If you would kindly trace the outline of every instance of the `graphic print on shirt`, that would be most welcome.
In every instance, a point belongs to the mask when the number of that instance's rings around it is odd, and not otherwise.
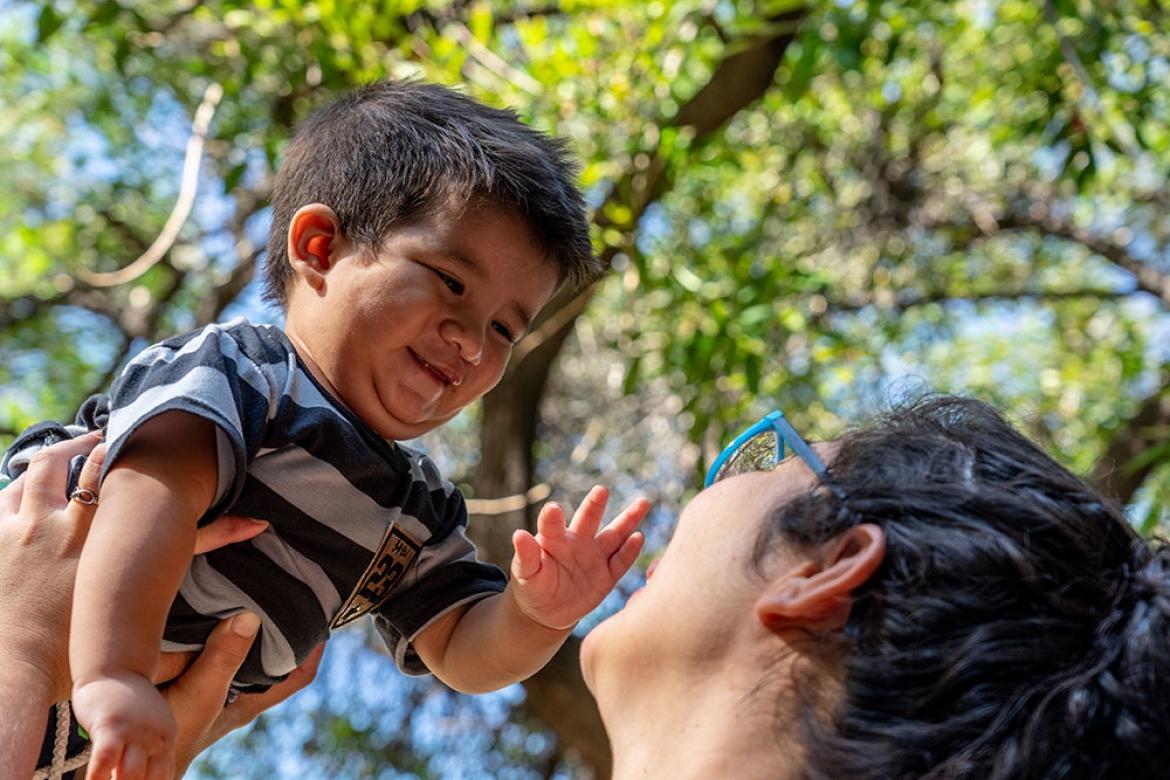
[[[395,523],[389,526],[383,539],[369,566],[360,578],[351,595],[338,611],[329,626],[330,631],[335,630],[378,608],[390,594],[394,586],[414,562],[421,548],[421,544],[412,538]]]

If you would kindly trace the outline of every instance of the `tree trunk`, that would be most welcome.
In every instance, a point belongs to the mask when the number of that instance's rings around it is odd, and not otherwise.
[[[1115,432],[1104,454],[1097,464],[1091,477],[1095,485],[1108,497],[1125,504],[1131,502],[1135,492],[1161,460],[1140,457],[1152,448],[1170,442],[1170,377],[1164,377],[1164,381],[1158,389],[1143,402],[1136,414],[1130,418]]]
[[[592,295],[592,289],[575,297],[560,295],[551,302],[533,328],[538,344],[528,352],[514,356],[513,364],[499,385],[483,399],[483,423],[481,431],[481,460],[475,475],[476,496],[487,498],[524,495],[533,484],[534,464],[532,458],[541,400],[549,373],[578,316]],[[773,82],[774,74],[804,12],[800,9],[773,20],[775,34],[734,42],[734,50],[713,73],[710,81],[680,111],[673,124],[694,126],[697,140],[720,130],[732,116],[762,96]],[[610,776],[611,766],[609,747],[597,708],[584,684],[578,663],[580,641],[573,637],[542,671],[525,683],[528,707],[547,722],[564,746],[576,748],[601,779]],[[536,506],[472,519],[471,533],[485,558],[506,567],[512,556],[511,535],[516,528],[533,528]],[[630,230],[672,177],[659,159],[650,167],[658,175],[636,179],[633,172],[613,188],[607,201],[625,200],[634,217],[620,228]],[[604,260],[612,256],[613,246],[602,253]],[[601,220],[606,209],[597,210]]]

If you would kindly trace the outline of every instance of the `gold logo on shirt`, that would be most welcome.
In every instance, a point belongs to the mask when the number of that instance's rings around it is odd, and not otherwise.
[[[421,549],[421,545],[396,525],[392,523],[387,530],[377,551],[349,597],[335,615],[330,625],[330,630],[334,630],[351,622],[376,609],[386,600],[401,577],[413,564]]]

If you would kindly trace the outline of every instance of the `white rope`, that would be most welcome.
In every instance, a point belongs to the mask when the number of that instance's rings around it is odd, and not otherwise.
[[[34,773],[32,780],[61,780],[66,772],[70,772],[88,763],[91,746],[87,744],[82,752],[72,758],[67,758],[68,741],[70,736],[71,718],[71,712],[69,702],[59,702],[54,707],[54,712],[56,719],[56,724],[52,758],[50,765],[39,769]]]

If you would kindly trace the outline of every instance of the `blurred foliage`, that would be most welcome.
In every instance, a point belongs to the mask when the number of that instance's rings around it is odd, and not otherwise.
[[[266,235],[265,202],[283,143],[297,117],[341,88],[386,76],[419,76],[455,85],[568,139],[584,161],[583,182],[596,213],[597,245],[615,268],[581,315],[544,396],[536,453],[539,476],[573,499],[598,480],[614,486],[618,500],[643,491],[658,501],[650,548],[663,544],[673,515],[724,440],[776,405],[812,437],[833,436],[891,397],[924,388],[971,393],[995,402],[1073,469],[1091,473],[1109,448],[1129,443],[1120,471],[1137,476],[1121,493],[1145,531],[1168,523],[1170,412],[1138,425],[1140,410],[1170,405],[1170,188],[1170,20],[1155,0],[887,0],[808,4],[777,0],[568,0],[555,4],[494,0],[262,1],[0,0],[0,432],[9,435],[36,419],[68,416],[88,391],[104,387],[127,355],[152,339],[234,313],[279,320],[260,306],[251,277]],[[368,716],[328,707],[299,748],[316,750],[322,776],[400,776],[331,761],[376,754],[405,770],[418,750],[413,777],[452,776],[437,768],[444,750],[372,733]],[[85,274],[125,268],[160,234],[179,192],[182,159],[197,108],[215,84],[222,88],[202,161],[196,207],[163,261],[125,285],[98,287]],[[715,131],[700,133],[694,110],[725,64],[759,40],[790,41],[762,96]],[[429,444],[452,455],[443,466],[472,492],[478,453],[473,410]],[[497,767],[542,766],[543,776],[570,776],[574,759],[552,749],[517,749]],[[406,701],[431,691],[402,682]],[[496,724],[500,757],[512,742]]]

